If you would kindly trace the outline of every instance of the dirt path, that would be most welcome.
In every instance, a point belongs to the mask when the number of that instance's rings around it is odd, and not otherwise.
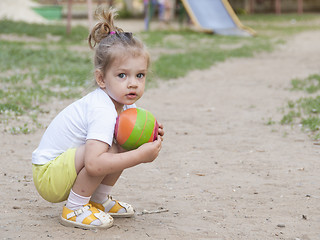
[[[25,136],[1,135],[0,160],[1,164],[0,179],[2,200],[0,206],[0,234],[3,239],[51,239],[243,239],[320,239],[320,174],[319,147],[298,129],[276,125],[266,126],[269,117],[278,122],[282,115],[280,109],[289,100],[296,96],[286,89],[290,86],[290,80],[295,77],[305,77],[320,71],[320,32],[306,32],[292,38],[287,44],[271,54],[260,54],[254,58],[242,59],[233,59],[216,65],[205,71],[194,71],[183,78],[162,84],[159,88],[147,91],[139,105],[152,111],[165,126],[166,134],[162,153],[155,163],[142,165],[125,171],[114,190],[114,195],[121,200],[131,202],[138,212],[134,219],[116,219],[115,226],[108,230],[98,231],[88,231],[66,228],[59,224],[58,220],[63,204],[50,204],[40,198],[33,187],[30,164],[30,155],[39,142],[42,132]],[[160,209],[169,211],[151,214],[142,214],[143,210],[153,211]]]

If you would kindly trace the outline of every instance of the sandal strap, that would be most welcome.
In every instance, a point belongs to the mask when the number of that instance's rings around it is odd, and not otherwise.
[[[116,201],[115,202],[115,203],[113,207],[109,210],[109,212],[114,213],[118,213],[119,210],[124,208],[127,212],[127,208],[126,207],[121,205],[120,202]]]
[[[95,207],[105,212],[117,213],[120,209],[125,209],[127,213],[128,211],[128,210],[131,206],[128,204],[121,202],[118,201],[113,199],[112,196],[109,195],[107,200],[103,203],[97,203],[90,201],[90,204]],[[110,205],[111,203],[111,207]]]
[[[99,212],[92,214],[103,223],[109,221],[110,221],[111,216],[101,211],[97,211]]]
[[[87,211],[91,208],[91,205],[87,204],[89,205],[85,205],[85,206],[74,211],[69,213],[68,215],[67,213],[67,219],[69,219],[73,217],[76,217]]]
[[[68,226],[79,227],[84,229],[101,228],[108,228],[112,226],[113,222],[113,218],[107,213],[105,213],[89,204],[86,205],[74,211],[64,206],[62,214],[60,218],[60,223],[63,225]],[[101,223],[97,224],[99,223],[95,220],[99,220]]]
[[[128,207],[129,207],[128,204],[123,203],[113,199],[112,196],[109,195],[108,200],[102,204],[106,210],[107,206],[108,208],[108,212],[116,213],[121,209],[123,208],[124,209],[127,211]],[[108,205],[111,204],[114,202],[113,206],[111,207]]]
[[[97,219],[99,219],[102,223],[108,221],[110,217],[101,211],[95,208],[93,208],[91,204],[88,204],[83,207],[67,214],[67,218],[68,220],[73,217],[76,217],[86,212],[87,211],[91,211],[92,213],[83,220],[83,223],[88,225],[93,221]]]
[[[113,217],[130,217],[134,215],[134,211],[133,207],[129,204],[122,202],[116,201],[118,200],[113,200],[111,196],[109,195],[107,200],[103,203],[98,203],[91,201],[90,200],[90,204],[96,208],[102,211],[107,213]],[[125,211],[118,212],[122,209],[126,210]]]

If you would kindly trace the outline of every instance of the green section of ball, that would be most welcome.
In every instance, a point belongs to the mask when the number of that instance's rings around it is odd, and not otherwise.
[[[150,139],[154,130],[156,120],[152,113],[146,110],[139,108],[137,108],[137,119],[136,119],[134,127],[128,139],[122,146],[124,149],[129,150],[135,149],[142,145],[142,144],[147,143]]]

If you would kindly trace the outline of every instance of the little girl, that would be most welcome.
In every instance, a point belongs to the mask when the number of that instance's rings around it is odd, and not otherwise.
[[[159,134],[157,140],[143,145],[136,150],[128,151],[123,150],[114,140],[114,130],[116,119],[119,113],[129,108],[135,107],[135,103],[144,94],[146,75],[149,67],[150,57],[143,43],[130,33],[114,26],[115,11],[111,9],[97,12],[100,22],[95,25],[89,36],[88,42],[91,48],[96,47],[94,62],[95,68],[94,75],[98,88],[70,105],[57,115],[47,128],[38,147],[32,154],[33,172],[34,183],[40,195],[49,202],[60,202],[68,200],[63,209],[60,222],[64,225],[86,229],[95,228],[108,228],[112,226],[114,217],[130,217],[134,215],[134,211],[131,205],[113,200],[110,196],[111,189],[120,176],[123,170],[139,164],[151,162],[156,159],[161,148],[162,138],[164,134],[163,126],[159,123]]]

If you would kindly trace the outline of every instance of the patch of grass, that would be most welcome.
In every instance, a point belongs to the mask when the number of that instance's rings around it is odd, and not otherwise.
[[[273,118],[269,118],[267,122],[266,121],[266,125],[273,125],[277,123],[273,120],[271,119]]]
[[[320,126],[320,118],[318,117],[313,116],[305,119],[302,119],[301,122],[304,128],[307,129],[308,129],[313,132],[318,131]]]
[[[290,112],[283,116],[283,117],[280,122],[282,124],[289,124],[294,123],[294,120],[302,115],[301,114],[300,112],[290,111]]]
[[[295,107],[295,105],[296,105],[294,101],[288,101],[288,107],[291,109]]]
[[[27,134],[31,132],[32,131],[28,128],[28,124],[26,122],[23,126],[13,127],[10,128],[10,133],[15,135],[20,134]]]
[[[8,20],[0,20],[0,34],[12,34],[23,35],[45,39],[50,35],[53,36],[59,36],[62,42],[64,41],[75,42],[81,41],[85,41],[88,35],[88,31],[86,27],[78,26],[72,28],[72,34],[67,35],[66,31],[66,27],[63,25],[57,25],[49,24],[51,25],[41,24],[31,24],[23,22],[15,22]]]
[[[295,14],[284,14],[279,16],[270,14],[262,15],[258,15],[240,16],[246,26],[247,25],[258,31],[258,36],[251,38],[236,37],[232,36],[227,37],[195,32],[189,30],[173,31],[154,31],[141,33],[142,38],[150,48],[152,56],[153,49],[163,49],[163,54],[153,63],[155,76],[162,79],[176,78],[184,76],[190,71],[196,69],[205,69],[217,62],[223,61],[231,57],[249,57],[259,52],[266,51],[272,51],[276,45],[285,43],[288,36],[302,31],[320,29],[318,25],[308,23],[319,18],[319,16],[312,14],[297,15]],[[185,52],[174,53],[165,51],[171,49],[183,49]],[[227,47],[229,44],[230,48]]]
[[[303,109],[304,113],[309,115],[312,114],[320,114],[320,96],[315,97],[303,98],[302,98],[299,100],[297,102],[299,106],[299,107]]]
[[[209,52],[200,52],[190,52],[181,54],[167,55],[162,55],[153,65],[153,69],[156,73],[158,78],[165,79],[176,78],[181,77],[186,75],[189,71],[197,69],[205,69],[210,67],[214,62],[218,61],[222,61],[226,59],[226,56],[220,52],[213,55]]]
[[[244,22],[248,21],[249,22],[253,24],[255,23],[258,24],[272,24],[287,23],[291,25],[297,23],[304,23],[309,21],[318,19],[318,14],[302,14],[304,15],[292,13],[294,14],[283,14],[279,15],[271,14],[261,14],[243,15],[239,15],[240,20]],[[291,22],[294,21],[294,23]]]
[[[143,37],[148,46],[152,46],[156,48],[170,49],[172,48],[185,50],[185,52],[179,53],[168,53],[164,50],[162,55],[153,62],[152,67],[156,78],[165,79],[176,78],[185,76],[188,72],[197,69],[207,69],[217,62],[224,61],[229,58],[246,57],[250,57],[259,52],[266,51],[272,51],[274,44],[269,38],[262,38],[258,37],[254,38],[232,37],[219,36],[202,33],[196,33],[188,31],[171,31],[171,34],[167,31],[159,31],[152,33],[144,33]],[[170,39],[169,40],[168,34],[176,36]],[[230,45],[230,49],[228,49],[228,45]],[[151,56],[152,54],[152,47],[151,49]]]
[[[298,33],[304,31],[309,30],[319,30],[320,26],[316,24],[311,24],[309,23],[315,21],[319,18],[318,14],[305,14],[301,15],[295,14],[283,14],[279,15],[269,14],[256,14],[252,15],[241,15],[239,16],[244,25],[247,25],[254,29],[260,35],[276,36],[278,37],[282,36],[286,36]]]
[[[294,90],[300,90],[305,91],[309,93],[314,93],[320,90],[320,75],[316,74],[312,75],[311,75],[304,79],[294,79],[291,81],[292,87],[291,89]]]
[[[86,41],[88,31],[86,27],[73,27],[71,36],[66,34],[66,27],[62,25],[54,25],[32,24],[2,20],[0,24],[0,35],[7,35],[0,42],[0,125],[13,134],[28,133],[41,125],[38,121],[38,115],[43,113],[44,105],[57,99],[78,98],[91,83],[93,66],[92,61],[93,52],[89,48]],[[138,34],[146,44],[155,60],[152,64],[151,74],[148,78],[147,88],[155,86],[156,81],[181,77],[186,75],[190,71],[198,69],[206,69],[218,62],[224,61],[229,58],[250,57],[260,51],[272,51],[276,45],[285,43],[286,37],[291,33],[315,28],[307,23],[319,18],[317,15],[284,15],[280,17],[271,15],[261,15],[241,16],[243,23],[258,31],[258,36],[245,38],[244,37],[220,36],[185,30],[156,31],[144,32]],[[10,126],[11,122],[25,121],[19,126]],[[292,110],[297,106],[296,102]]]
[[[312,138],[313,138],[313,140],[319,141],[320,139],[320,133],[315,134]]]
[[[306,131],[311,133],[312,138],[319,141],[320,133],[320,95],[310,97],[303,97],[296,101],[288,101],[288,108],[291,110],[286,114],[285,114],[280,122],[282,124],[291,124],[298,123],[302,125],[302,129]],[[292,87],[291,90],[298,91],[302,91],[309,94],[316,94],[320,89],[320,75],[316,74],[313,74],[304,79],[293,79],[291,82]]]
[[[31,24],[7,21],[0,21],[0,34],[15,34],[12,41],[4,40],[0,40],[0,122],[5,124],[5,129],[13,134],[24,133],[29,133],[32,128],[42,125],[38,122],[38,115],[43,112],[42,107],[45,104],[56,99],[63,99],[80,97],[82,92],[90,83],[91,73],[93,64],[91,59],[92,53],[86,45],[87,28],[78,27],[73,28],[70,36],[66,35],[65,26]],[[8,124],[22,115],[28,118],[33,126],[25,126],[27,125],[7,127]],[[88,52],[70,50],[69,46],[79,46],[79,48],[86,48]],[[32,37],[31,41],[27,38],[28,42],[22,40],[25,36]],[[51,41],[52,36],[58,36],[57,40]],[[48,34],[52,35],[48,38]]]
[[[8,111],[15,112],[16,114],[21,115],[23,112],[22,108],[19,105],[11,103],[3,103],[1,104],[0,102],[0,114],[2,114]],[[2,98],[3,96],[3,94],[0,95]]]

